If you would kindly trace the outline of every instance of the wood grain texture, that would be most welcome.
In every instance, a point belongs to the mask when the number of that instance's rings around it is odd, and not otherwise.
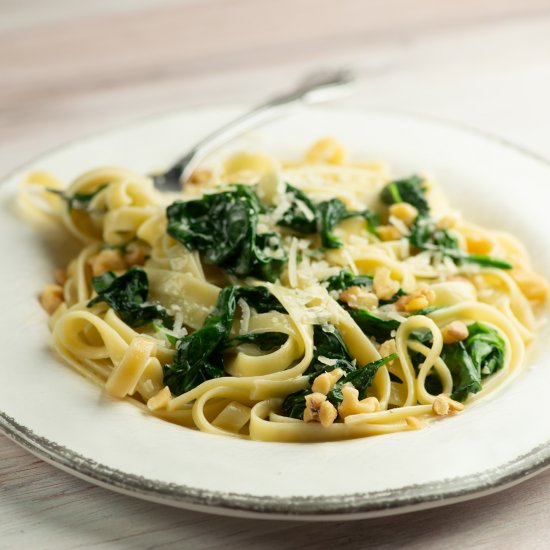
[[[491,0],[437,2],[433,0],[280,0],[276,2],[245,0],[146,0],[115,2],[98,0],[83,7],[68,0],[3,0],[0,4],[0,173],[6,172],[40,152],[73,138],[165,111],[207,103],[252,102],[282,88],[311,68],[330,65],[353,66],[364,79],[347,105],[400,108],[453,119],[492,131],[550,157],[550,2],[546,0],[503,1]],[[115,494],[69,476],[33,457],[0,435],[0,548],[347,548],[458,548],[546,548],[550,530],[546,516],[550,501],[550,470],[502,493],[465,503],[403,516],[349,523],[316,524],[241,520],[181,511]]]

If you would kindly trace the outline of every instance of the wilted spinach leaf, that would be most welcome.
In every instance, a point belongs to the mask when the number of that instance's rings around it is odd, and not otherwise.
[[[207,380],[223,376],[224,372],[223,352],[226,340],[230,332],[236,309],[238,286],[228,286],[221,290],[213,310],[206,319],[201,329],[183,338],[178,344],[176,355],[172,364],[164,367],[164,381],[174,395],[179,395],[192,389]]]
[[[340,199],[334,198],[317,204],[317,229],[320,234],[322,244],[325,248],[334,249],[342,247],[343,243],[333,232],[334,228],[341,222],[352,217],[364,217],[370,229],[376,224],[376,217],[367,210],[361,211],[349,211]]]
[[[453,380],[453,390],[451,397],[459,401],[465,401],[470,393],[474,394],[482,389],[482,379],[492,374],[497,370],[503,367],[505,354],[505,342],[496,330],[482,323],[474,322],[468,326],[468,337],[463,341],[443,345],[441,356],[451,372]],[[432,373],[427,377],[426,386],[429,392],[435,395],[441,392],[441,384],[437,375]],[[416,331],[410,334],[411,339],[417,340],[427,346],[431,346],[432,342],[431,332],[421,331]],[[411,352],[410,358],[417,371],[425,358],[421,353]]]
[[[158,304],[147,303],[147,299],[149,286],[146,272],[142,269],[134,267],[118,278],[113,272],[107,272],[102,275],[92,279],[92,287],[99,294],[86,305],[90,307],[101,302],[106,302],[127,325],[134,327],[142,326],[156,319],[164,319],[167,315],[165,308]]]
[[[330,291],[341,291],[354,286],[366,287],[371,290],[372,286],[372,277],[364,275],[356,276],[350,271],[343,268],[338,274],[327,278],[325,282],[328,284],[327,289]]]
[[[304,192],[288,183],[286,186],[286,193],[291,203],[290,207],[284,212],[281,218],[277,221],[277,225],[287,228],[304,235],[312,234],[317,231],[316,208],[314,204]]]
[[[408,203],[415,207],[421,215],[429,213],[429,206],[425,196],[426,190],[423,179],[418,176],[414,175],[406,179],[394,181],[386,185],[382,191],[380,197],[383,202],[389,205],[402,202]]]
[[[463,342],[458,342],[448,345],[444,345],[441,356],[451,372],[453,380],[453,390],[451,397],[459,401],[464,401],[470,393],[476,393],[482,389],[480,372],[476,367]]]
[[[366,398],[367,390],[371,385],[380,367],[389,362],[397,359],[398,355],[395,353],[366,364],[363,368],[359,368],[349,373],[337,382],[327,396],[328,400],[337,407],[343,401],[342,388],[345,384],[350,383],[359,391],[359,400]]]
[[[337,368],[343,369],[346,373],[352,371],[356,368],[355,363],[350,355],[339,331],[332,325],[314,325],[314,352],[312,360],[305,373],[310,375],[311,382],[320,374],[324,372],[329,372]],[[328,365],[320,360],[319,357],[337,361],[333,365]]]
[[[214,194],[204,195],[201,199],[189,201],[176,201],[167,208],[168,233],[183,244],[190,250],[198,250],[206,263],[214,264],[239,277],[252,276],[272,282],[278,278],[287,260],[286,254],[279,235],[275,233],[257,234],[258,214],[264,210],[253,188],[243,185],[236,185],[235,189]]]
[[[49,188],[48,191],[56,194],[66,201],[69,211],[74,210],[82,210],[89,211],[92,199],[108,186],[108,182],[97,187],[93,192],[87,193],[77,192],[72,195],[68,195],[61,190]]]
[[[289,394],[283,401],[282,408],[283,412],[286,416],[298,419],[303,419],[303,415],[306,405],[305,397],[312,393],[310,388]]]
[[[364,217],[367,222],[367,229],[372,230],[378,218],[367,210],[361,211],[350,211],[340,199],[336,198],[315,204],[304,192],[287,183],[287,195],[290,200],[291,204],[278,221],[277,225],[287,228],[304,235],[320,233],[322,244],[325,248],[340,248],[343,244],[333,233],[334,228],[341,222],[351,217]]]
[[[356,323],[367,336],[373,337],[380,343],[391,337],[391,332],[399,328],[399,321],[390,319],[386,320],[382,319],[369,311],[365,309],[358,309],[350,307],[345,301],[339,301],[340,305],[347,311]],[[338,290],[342,291],[348,288],[355,286],[366,287],[369,291],[372,287],[372,277],[366,276],[354,276],[350,271],[343,269],[336,275],[326,279],[329,291]],[[407,293],[400,289],[390,300],[380,301],[380,305],[394,303],[398,298]]]
[[[484,255],[474,255],[463,252],[459,247],[457,239],[446,229],[438,228],[434,220],[428,217],[418,216],[411,228],[409,239],[411,245],[421,251],[430,251],[439,255],[448,257],[458,263],[474,263],[486,267],[491,267],[503,269],[511,269],[512,265],[508,262],[504,260]]]
[[[410,244],[420,250],[427,250],[437,252],[447,256],[452,256],[460,253],[457,239],[447,230],[438,228],[434,220],[428,217],[420,216],[416,218],[412,227],[409,237]]]
[[[268,351],[281,346],[288,340],[288,334],[277,332],[266,332],[264,333],[250,333],[236,336],[228,341],[228,346],[233,346],[247,343],[255,345],[262,351]]]
[[[482,378],[490,375],[503,367],[505,355],[505,343],[503,339],[497,331],[488,326],[478,322],[474,322],[468,326],[468,331],[469,335],[466,341],[466,348],[471,357],[474,364],[481,374]]]
[[[236,311],[237,302],[239,298],[245,299],[250,306],[259,308],[262,312],[271,311],[271,304],[275,310],[280,311],[282,306],[265,286],[251,287],[227,286],[220,291],[214,309],[207,317],[201,328],[179,340],[175,357],[173,363],[164,367],[164,383],[169,386],[174,395],[179,395],[188,391],[207,380],[223,376],[224,372],[224,352],[227,348],[243,342],[253,343],[265,351],[284,343],[287,338],[286,334],[273,332],[258,334],[250,334],[229,338]]]
[[[346,306],[346,309],[354,321],[367,336],[375,338],[377,342],[381,343],[391,338],[391,332],[398,329],[400,325],[400,321],[393,319],[384,320],[365,309],[354,309]]]
[[[239,297],[245,300],[249,306],[255,309],[259,313],[265,313],[275,311],[283,313],[287,313],[286,310],[275,296],[271,293],[267,287],[259,285],[260,286],[248,287],[239,287]]]

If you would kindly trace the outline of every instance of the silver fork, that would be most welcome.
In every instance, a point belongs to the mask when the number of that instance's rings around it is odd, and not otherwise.
[[[152,175],[155,186],[162,191],[179,191],[201,161],[210,153],[225,143],[247,131],[290,113],[299,104],[311,104],[334,99],[347,93],[354,78],[351,72],[347,70],[339,70],[330,72],[315,73],[308,76],[293,90],[276,96],[254,108],[208,135],[191,148],[188,152],[164,173]]]

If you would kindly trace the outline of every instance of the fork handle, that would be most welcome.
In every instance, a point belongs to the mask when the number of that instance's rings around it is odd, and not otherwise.
[[[348,71],[338,71],[332,73],[318,74],[309,76],[297,86],[294,90],[274,97],[224,125],[208,135],[195,145],[162,176],[165,184],[169,185],[171,180],[181,181],[185,182],[201,161],[210,153],[225,143],[247,131],[290,113],[300,104],[305,103],[309,104],[333,99],[344,92],[346,87],[353,81],[353,76]]]

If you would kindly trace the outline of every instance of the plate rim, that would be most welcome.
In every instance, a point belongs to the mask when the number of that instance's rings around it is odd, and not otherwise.
[[[131,496],[164,504],[210,513],[268,519],[305,520],[350,520],[398,514],[452,504],[497,492],[517,484],[550,467],[550,440],[539,445],[505,464],[483,473],[483,481],[480,477],[464,476],[445,479],[435,482],[405,486],[396,489],[329,496],[318,499],[301,495],[283,497],[215,491],[155,480],[128,473],[97,462],[35,433],[0,411],[0,429],[9,439],[55,467],[100,486]]]
[[[284,497],[217,491],[151,479],[126,472],[95,461],[40,435],[0,410],[0,431],[17,444],[55,467],[100,486],[135,497],[170,505],[209,513],[270,519],[304,520],[357,519],[403,513],[456,503],[503,490],[528,478],[550,467],[550,439],[496,468],[486,470],[474,478],[467,476],[452,477],[437,481],[372,492],[349,493],[324,497],[317,500],[303,495]],[[550,159],[508,139],[470,124],[435,115],[398,109],[339,105],[312,106],[307,109],[382,114],[399,116],[448,128],[479,137],[515,152],[550,169]],[[48,157],[71,146],[160,119],[188,112],[191,108],[179,108],[150,115],[71,139],[46,150],[0,175],[0,186],[19,173]],[[192,109],[221,110],[236,109],[244,105],[236,103],[227,104],[203,103]]]

